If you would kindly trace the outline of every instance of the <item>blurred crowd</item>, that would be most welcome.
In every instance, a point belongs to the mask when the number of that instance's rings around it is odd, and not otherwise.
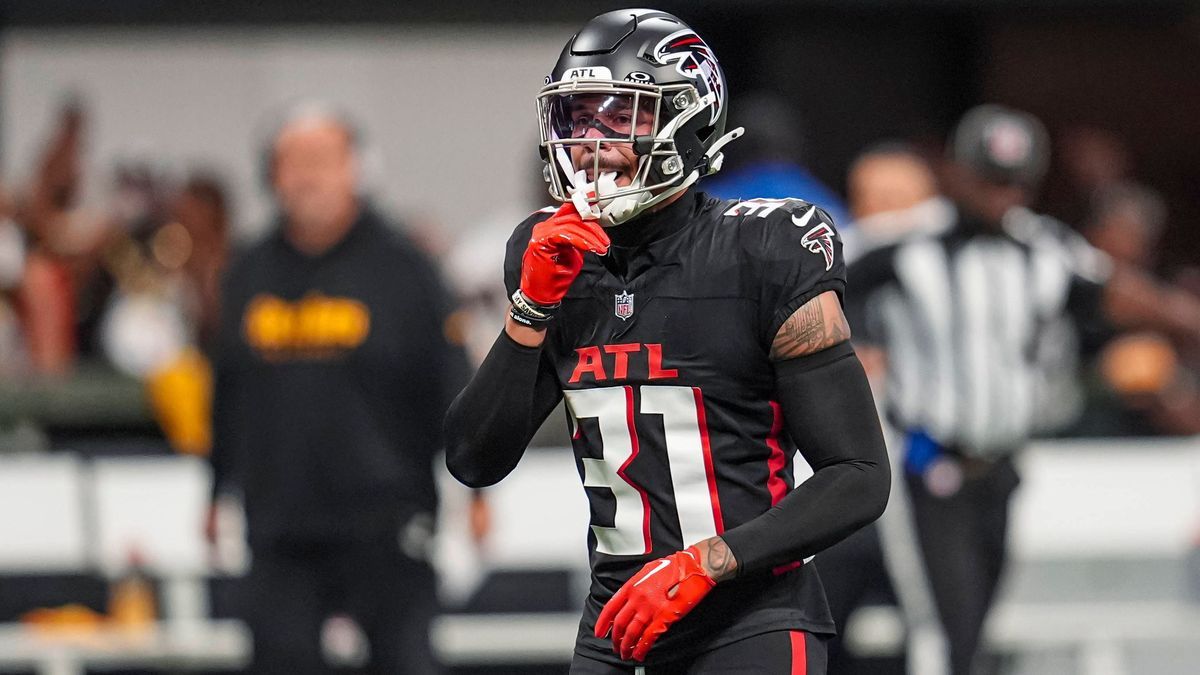
[[[162,434],[178,451],[203,453],[211,442],[208,425],[211,372],[205,358],[218,329],[220,276],[232,253],[232,218],[220,175],[202,169],[175,176],[150,157],[130,159],[109,168],[108,176],[83,176],[87,113],[84,103],[71,101],[61,108],[35,164],[0,181],[0,380],[5,388],[67,386],[82,369],[97,368],[141,383],[146,406]],[[947,175],[942,147],[925,139],[888,139],[864,150],[847,168],[844,199],[805,170],[803,128],[786,105],[767,94],[750,94],[733,108],[756,121],[754,134],[732,148],[725,172],[703,187],[721,196],[806,197],[840,215],[850,258],[938,222]],[[1182,434],[1200,433],[1200,355],[1164,335],[1144,331],[1116,332],[1106,325],[1077,325],[1061,336],[1065,370],[1061,400],[1072,402],[1061,414],[1058,434],[1094,436]],[[1162,236],[1173,218],[1161,194],[1141,181],[1132,153],[1120,136],[1109,130],[1080,126],[1055,131],[1052,173],[1037,201],[1038,210],[1062,220],[1120,267],[1134,270],[1177,292],[1200,295],[1200,265],[1166,268],[1160,263]],[[497,233],[477,232],[478,245],[459,242],[460,253],[491,245],[492,275],[476,259],[457,265],[453,256],[444,272],[479,317],[502,316],[499,265],[507,225],[497,224]],[[468,342],[487,348],[499,323],[479,320]],[[105,186],[100,209],[80,199],[85,180]],[[18,421],[0,409],[0,435]],[[457,280],[469,268],[472,279]]]
[[[1141,436],[1194,434],[1200,431],[1200,356],[1192,342],[1152,331],[1120,329],[1101,316],[1091,322],[1065,323],[1048,371],[1058,377],[1054,400],[1060,407],[1049,430],[1063,436]],[[1200,266],[1194,263],[1167,269],[1161,263],[1162,237],[1171,217],[1162,194],[1139,180],[1128,148],[1116,133],[1092,127],[1072,127],[1054,139],[1054,174],[1036,200],[1036,210],[1059,220],[1107,257],[1114,269],[1160,292],[1165,300],[1190,305],[1191,297],[1200,297]],[[945,221],[948,204],[943,195],[957,178],[941,147],[888,139],[862,152],[850,165],[845,182],[852,225],[847,234],[847,254],[852,260],[870,250],[934,228]],[[1114,313],[1132,318],[1138,312],[1135,307],[1116,307]]]
[[[229,217],[225,188],[216,176],[201,170],[179,177],[168,175],[149,157],[118,163],[103,180],[106,196],[100,209],[83,205],[81,200],[87,118],[85,107],[72,101],[61,108],[43,151],[24,178],[25,184],[0,184],[0,378],[12,387],[35,382],[46,388],[68,387],[81,371],[107,371],[145,383],[145,399],[157,423],[177,450],[202,453],[209,446],[208,413],[212,377],[203,355],[217,332],[220,277],[230,254]]]

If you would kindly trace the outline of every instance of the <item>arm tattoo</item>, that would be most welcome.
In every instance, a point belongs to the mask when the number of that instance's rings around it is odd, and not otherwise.
[[[850,330],[835,294],[830,290],[810,300],[790,316],[780,328],[772,344],[770,358],[775,361],[785,360],[820,351],[849,339]]]
[[[707,552],[704,557],[705,558],[701,563],[705,570],[713,580],[718,582],[733,577],[737,569],[737,562],[733,554],[729,549],[724,540],[719,537],[712,537],[708,542]]]

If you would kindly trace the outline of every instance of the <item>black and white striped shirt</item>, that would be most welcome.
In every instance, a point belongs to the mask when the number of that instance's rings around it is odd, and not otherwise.
[[[1073,374],[1073,364],[1064,364],[1063,329],[1067,313],[1078,316],[1100,311],[1101,288],[1107,276],[1107,260],[1063,224],[1021,209],[1009,213],[1003,230],[990,229],[954,212],[954,224],[938,235],[916,237],[865,254],[848,272],[847,311],[857,343],[884,347],[889,360],[885,405],[891,421],[902,430],[922,430],[944,446],[972,456],[996,456],[1019,448],[1044,422],[1056,403],[1052,385]]]

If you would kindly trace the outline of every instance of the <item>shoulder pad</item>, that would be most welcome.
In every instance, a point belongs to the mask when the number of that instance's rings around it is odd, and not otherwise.
[[[823,209],[800,199],[780,200],[751,200],[737,203],[726,210],[724,215],[738,220],[741,237],[752,257],[765,260],[794,258],[798,260],[810,255],[816,255],[826,271],[842,266],[841,239],[831,216]]]
[[[801,215],[813,205],[803,200],[795,198],[785,199],[751,199],[728,203],[726,210],[722,213],[722,217],[734,217],[746,219],[753,217],[765,219],[773,215],[792,214]]]
[[[845,267],[841,240],[828,213],[814,204],[798,199],[770,200],[760,199],[729,203],[723,215],[731,219],[741,245],[743,260],[751,266],[757,286],[761,335],[764,346],[768,348],[784,321],[806,302],[821,292],[832,291],[842,295],[845,288]]]

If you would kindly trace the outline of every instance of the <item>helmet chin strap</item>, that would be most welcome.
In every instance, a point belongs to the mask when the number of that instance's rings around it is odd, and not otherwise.
[[[698,169],[693,171],[678,184],[664,190],[655,196],[648,192],[605,198],[618,190],[615,180],[615,173],[600,174],[595,182],[586,182],[586,173],[581,170],[575,174],[573,185],[580,186],[571,191],[571,201],[584,219],[597,220],[604,227],[611,227],[622,224],[692,186],[702,177]],[[744,127],[738,127],[715,140],[704,156],[707,166],[705,176],[714,174],[720,170],[724,157],[720,152],[721,148],[744,134]],[[588,199],[596,199],[595,203]]]

